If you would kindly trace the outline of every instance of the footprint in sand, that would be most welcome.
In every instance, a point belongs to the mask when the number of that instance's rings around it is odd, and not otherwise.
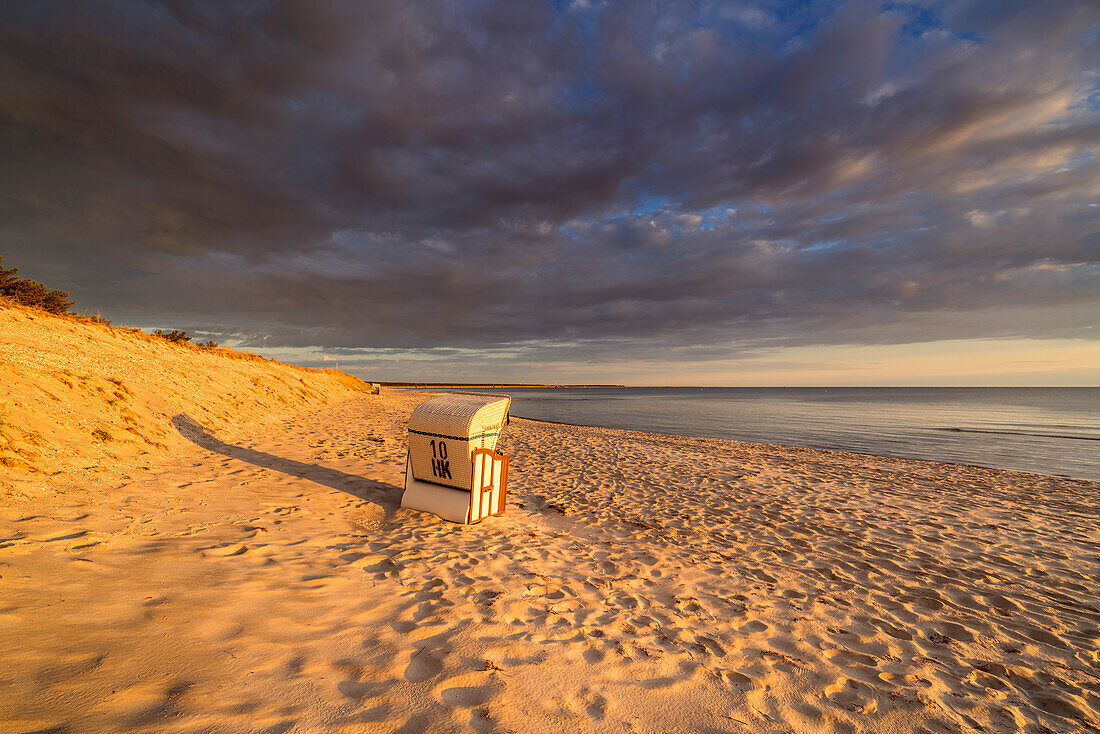
[[[749,622],[740,628],[739,632],[743,634],[749,634],[763,632],[769,629],[769,626],[763,622],[758,620],[754,620]]]
[[[243,544],[239,543],[231,543],[218,546],[202,549],[202,555],[209,557],[228,557],[240,555],[247,552],[248,548]]]
[[[1034,641],[1054,647],[1064,649],[1068,647],[1062,639],[1047,631],[1036,627],[1029,627],[1024,630],[1024,635]]]
[[[590,647],[583,652],[583,657],[588,664],[596,664],[602,661],[605,656],[603,652],[598,649],[593,647]]]
[[[724,657],[726,653],[725,649],[717,641],[710,637],[705,635],[696,635],[694,638],[695,643],[705,648],[712,655],[719,657]]]
[[[443,705],[454,708],[470,708],[484,705],[496,696],[501,686],[491,671],[480,671],[478,672],[462,674],[445,679],[435,687],[435,694],[437,698]]]
[[[409,663],[404,670],[404,675],[407,680],[415,683],[424,681],[434,677],[440,673],[443,667],[442,656],[425,648],[413,653]]]
[[[40,547],[40,543],[30,540],[18,535],[17,536],[6,538],[0,538],[0,554],[13,554],[30,552]]]
[[[380,696],[392,687],[392,682],[384,681],[369,681],[345,680],[337,684],[338,691],[346,697],[355,700],[361,700],[367,698],[374,698]]]
[[[493,686],[484,685],[482,686],[454,686],[440,690],[440,700],[445,706],[467,708],[484,704],[493,696]]]
[[[841,667],[845,667],[856,665],[875,667],[878,662],[874,657],[866,655],[850,650],[834,648],[824,651],[825,656],[833,663]]]
[[[718,675],[726,685],[739,691],[744,692],[751,690],[757,687],[756,681],[744,674],[736,671],[723,669],[718,671]]]
[[[88,655],[74,654],[61,657],[55,660],[49,665],[38,670],[34,675],[34,681],[39,684],[52,684],[90,673],[98,669],[107,657],[106,653],[94,655]]]
[[[854,680],[842,677],[837,679],[833,684],[825,687],[824,694],[829,700],[846,709],[866,714],[870,714],[877,710],[877,701],[869,695],[871,689],[866,685]]]
[[[604,719],[606,710],[607,702],[606,698],[600,694],[593,692],[587,687],[581,689],[579,698],[579,702],[585,707],[585,711],[590,718],[596,721],[600,721]]]
[[[285,665],[285,675],[292,678],[301,675],[306,662],[305,656],[297,655],[287,661]]]
[[[141,721],[164,712],[171,703],[172,699],[177,697],[185,690],[178,687],[171,688],[166,692],[162,683],[158,681],[145,683],[118,689],[98,702],[97,707],[98,711],[119,720],[127,719]]]

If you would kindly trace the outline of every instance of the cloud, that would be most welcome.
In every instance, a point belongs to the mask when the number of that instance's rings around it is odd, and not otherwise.
[[[507,358],[570,358],[600,363],[643,354],[720,359],[767,344],[801,345],[997,336],[1086,336],[1099,290],[1097,279],[1100,118],[1097,109],[1100,13],[1088,2],[1021,3],[846,4],[572,3],[221,2],[84,3],[44,0],[0,7],[0,151],[0,250],[27,273],[73,291],[82,304],[131,323],[191,326],[266,347],[496,349]]]

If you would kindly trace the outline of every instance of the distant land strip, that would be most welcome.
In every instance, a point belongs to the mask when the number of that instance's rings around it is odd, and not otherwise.
[[[379,385],[390,387],[425,388],[491,388],[495,389],[520,388],[563,389],[574,388],[624,388],[626,385],[598,384],[508,384],[470,383],[424,383],[402,382],[378,382]]]
[[[1065,434],[1058,434],[1018,431],[977,429],[951,427],[947,428],[939,428],[935,430],[963,433],[976,433],[985,434],[1029,436],[1081,440],[1091,440],[1095,441],[1100,440],[1100,437]]]

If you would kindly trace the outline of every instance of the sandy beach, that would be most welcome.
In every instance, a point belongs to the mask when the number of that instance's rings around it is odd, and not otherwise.
[[[1093,482],[928,462],[512,420],[498,447],[512,456],[508,514],[465,528],[399,507],[405,455],[405,419],[426,394],[393,390],[361,395],[331,374],[221,357],[149,342],[136,353],[133,337],[1,309],[0,369],[6,382],[0,486],[0,733],[59,732],[1080,732],[1100,727],[1100,485]],[[117,407],[99,402],[110,378],[123,382],[134,438],[95,442],[93,425]],[[50,358],[70,338],[94,342],[98,362]],[[16,453],[32,430],[42,436],[32,455]],[[45,344],[36,324],[54,334]]]

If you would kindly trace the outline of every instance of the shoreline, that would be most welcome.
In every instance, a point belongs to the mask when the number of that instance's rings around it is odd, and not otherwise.
[[[513,416],[571,424],[656,432],[665,435],[704,437],[851,452],[870,455],[955,463],[1051,476],[1066,476],[1089,481],[1100,481],[1100,466],[1089,447],[1100,439],[1090,420],[1100,409],[1100,391],[1027,393],[1014,390],[993,399],[968,388],[960,395],[934,387],[921,392],[870,389],[871,396],[818,396],[819,391],[749,391],[742,396],[722,389],[712,396],[692,391],[598,391],[594,396],[583,390],[568,391],[560,397],[557,391],[529,393],[514,392]]]
[[[679,439],[719,441],[765,448],[829,452],[871,458],[925,463],[937,465],[972,468],[1037,477],[1063,479],[1096,484],[1097,480],[1064,474],[1049,474],[971,463],[936,460],[914,457],[878,454],[825,447],[805,446],[759,442],[712,436],[696,436],[648,431],[531,418],[512,414],[511,419],[528,421],[556,426],[584,428],[606,431],[612,431],[671,439]]]
[[[862,452],[824,447],[803,446],[749,441],[713,436],[694,436],[583,424],[571,423],[511,415],[511,419],[564,427],[570,427],[622,433],[661,439],[677,439],[720,442],[750,446],[762,449],[820,452],[872,459],[891,460],[903,462],[913,462],[938,466],[977,469],[1008,474],[1018,474],[1031,477],[1067,480],[1089,484],[1100,484],[1097,480],[1062,474],[1047,474],[962,462],[956,462]]]

